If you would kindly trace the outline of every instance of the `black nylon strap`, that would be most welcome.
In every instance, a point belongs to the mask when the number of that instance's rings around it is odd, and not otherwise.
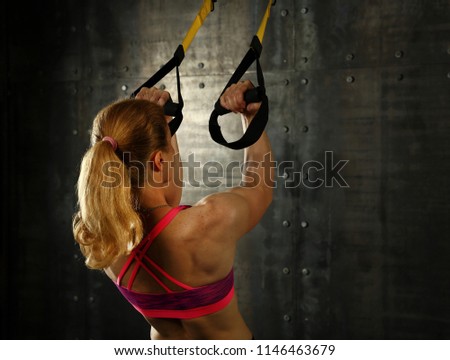
[[[262,101],[262,105],[249,125],[246,131],[240,139],[233,142],[229,142],[224,138],[218,123],[218,117],[231,112],[220,105],[220,96],[215,104],[214,109],[211,114],[209,124],[209,131],[213,140],[219,144],[235,150],[242,149],[252,145],[259,139],[263,132],[268,121],[269,108],[268,103],[268,99],[265,93],[264,78],[259,59],[262,50],[262,46],[257,36],[254,36],[251,43],[250,48],[233,74],[222,92],[221,97],[228,87],[239,81],[251,65],[256,59],[257,71],[258,88],[256,89],[257,97],[256,101]]]
[[[177,84],[178,102],[176,105],[172,102],[168,103],[164,108],[165,115],[173,115],[174,117],[172,121],[168,125],[173,136],[181,124],[183,117],[182,111],[184,104],[181,94],[181,88],[179,72],[179,66],[183,60],[185,55],[183,47],[180,43],[175,52],[173,57],[162,67],[149,79],[131,94],[130,98],[135,98],[135,97],[143,87],[153,87],[157,83],[176,67]]]
[[[143,84],[132,93],[130,97],[134,98],[140,90],[144,87],[149,88],[153,86],[157,83],[176,67],[180,66],[180,65],[183,60],[185,55],[184,50],[181,44],[177,48],[173,57]]]
[[[169,123],[168,125],[172,136],[175,134],[181,124],[183,117],[182,108],[183,110],[184,102],[181,93],[181,88],[179,72],[179,68],[178,66],[176,67],[177,85],[178,105],[175,109],[175,113],[173,118]]]

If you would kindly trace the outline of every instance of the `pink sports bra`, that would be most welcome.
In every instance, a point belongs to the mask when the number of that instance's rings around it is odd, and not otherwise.
[[[117,278],[116,286],[126,299],[143,315],[150,318],[168,318],[187,319],[199,317],[214,313],[226,307],[234,296],[234,285],[233,268],[224,279],[211,284],[198,287],[191,287],[175,279],[148,257],[147,253],[153,241],[169,224],[180,211],[190,207],[188,206],[179,206],[170,210],[155,226],[131,253]],[[161,294],[141,293],[132,290],[132,285],[140,268],[144,269],[166,292]],[[182,291],[171,291],[161,280],[161,276],[183,289]],[[121,284],[124,275],[133,264],[132,271],[127,286]]]

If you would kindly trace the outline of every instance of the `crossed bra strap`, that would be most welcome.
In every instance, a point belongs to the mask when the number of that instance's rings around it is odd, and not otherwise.
[[[126,288],[131,291],[132,286],[140,267],[142,267],[148,274],[152,276],[155,280],[167,293],[174,292],[168,288],[145,263],[144,260],[155,269],[163,276],[176,285],[186,290],[192,289],[191,287],[175,279],[148,257],[147,252],[154,240],[168,225],[180,211],[190,207],[190,206],[183,205],[171,209],[155,226],[141,242],[132,252],[120,272],[117,279],[117,283],[120,287],[123,277],[130,267],[133,261],[136,261]]]

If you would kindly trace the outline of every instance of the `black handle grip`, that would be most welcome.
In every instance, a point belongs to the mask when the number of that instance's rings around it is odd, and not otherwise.
[[[265,91],[263,87],[259,86],[255,88],[247,91],[247,92],[244,93],[244,99],[247,104],[252,103],[261,102],[265,93]]]
[[[169,99],[164,106],[164,114],[168,116],[176,116],[180,106],[178,103],[174,103],[171,99]]]

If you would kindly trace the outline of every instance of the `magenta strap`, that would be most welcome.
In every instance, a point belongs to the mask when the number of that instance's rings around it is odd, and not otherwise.
[[[163,270],[146,256],[146,253],[154,240],[171,222],[179,212],[189,207],[189,206],[182,205],[175,208],[173,208],[161,219],[131,253],[121,270],[117,278],[117,284],[120,285],[123,277],[135,259],[136,263],[134,267],[127,286],[128,290],[131,290],[134,281],[141,266],[144,266],[145,270],[167,291],[171,292],[156,276],[149,268],[144,265],[142,260],[144,257],[154,267],[164,276],[177,285],[185,289],[190,289],[192,288],[178,281],[172,277]]]

